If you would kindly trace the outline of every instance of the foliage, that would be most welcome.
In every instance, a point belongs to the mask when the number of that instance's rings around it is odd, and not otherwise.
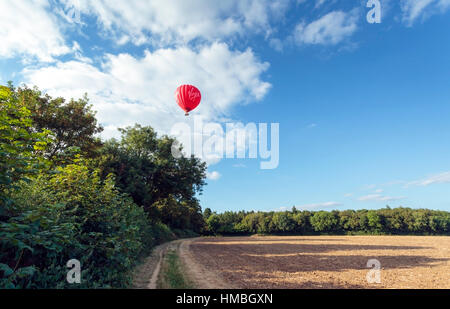
[[[16,94],[8,87],[0,86],[0,191],[3,203],[6,203],[5,198],[6,190],[13,188],[15,182],[24,179],[28,176],[36,173],[40,163],[44,163],[34,153],[44,150],[48,141],[48,131],[31,133],[32,122],[30,117],[31,112],[19,104]]]
[[[17,96],[22,105],[28,109],[31,113],[30,115],[34,129],[38,131],[45,129],[51,131],[54,136],[53,142],[49,144],[45,155],[54,165],[71,162],[77,152],[81,152],[84,157],[92,158],[96,156],[102,144],[100,139],[95,135],[103,131],[103,128],[98,124],[93,110],[86,95],[82,98],[78,100],[71,99],[68,103],[64,98],[59,97],[54,99],[48,95],[44,95],[36,88],[32,89],[25,87],[16,89]]]
[[[175,140],[168,137],[159,138],[151,127],[135,127],[122,130],[123,137],[120,142],[113,140],[107,142],[105,147],[95,135],[102,131],[86,98],[67,102],[61,98],[53,99],[35,89],[23,88],[15,89],[10,83],[9,87],[0,87],[0,283],[0,288],[90,288],[125,287],[129,285],[131,268],[156,245],[180,237],[190,237],[198,235],[204,228],[204,222],[197,196],[205,183],[205,164],[193,157],[175,159],[171,154],[171,147]],[[82,284],[72,286],[65,280],[68,270],[66,263],[74,258],[81,262]]]
[[[108,141],[102,150],[102,156],[99,162],[102,178],[111,173],[116,175],[117,184],[121,191],[130,195],[135,203],[143,207],[149,215],[150,219],[156,221],[161,221],[176,229],[191,229],[199,233],[203,228],[204,221],[196,194],[201,194],[202,188],[205,184],[206,172],[206,165],[195,157],[185,158],[187,157],[175,158],[172,154],[172,146],[176,140],[166,136],[158,137],[155,131],[150,127],[144,127],[137,125],[121,130],[122,136],[120,141],[114,140]]]
[[[128,281],[126,273],[136,263],[136,258],[149,250],[156,242],[151,233],[144,211],[116,189],[114,183],[112,175],[103,182],[98,175],[98,171],[92,170],[80,163],[57,169],[56,174],[50,176],[42,175],[28,183],[21,182],[21,189],[13,195],[14,203],[13,211],[18,215],[1,225],[2,239],[0,260],[3,265],[13,270],[18,268],[31,269],[27,274],[18,276],[16,272],[9,274],[5,273],[1,282],[4,287],[18,286],[22,287],[57,288],[68,286],[65,279],[67,271],[65,264],[72,259],[78,259],[82,266],[82,287],[125,287]]]
[[[421,209],[398,208],[394,209],[388,208],[377,210],[351,210],[327,212],[323,211],[316,212],[300,211],[295,208],[291,211],[281,212],[226,212],[222,214],[211,213],[207,219],[207,232],[211,234],[223,234],[227,235],[242,234],[284,234],[299,235],[322,234],[377,234],[412,235],[450,235],[450,212]]]
[[[311,224],[315,231],[325,233],[330,233],[336,231],[339,220],[337,216],[333,213],[322,211],[315,213],[314,214],[310,219]]]

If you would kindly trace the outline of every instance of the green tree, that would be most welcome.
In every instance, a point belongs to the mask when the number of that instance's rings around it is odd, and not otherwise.
[[[5,214],[8,202],[7,191],[13,189],[16,183],[20,180],[25,180],[30,176],[36,173],[45,161],[38,154],[44,151],[49,141],[48,137],[49,131],[35,132],[31,132],[32,123],[30,111],[20,105],[16,94],[9,87],[0,86],[0,199],[0,217]]]
[[[203,216],[201,213],[201,208],[197,200],[183,201],[177,201],[172,195],[167,198],[156,201],[153,206],[158,210],[160,218],[163,223],[168,225],[175,229],[187,230],[191,230],[199,233],[203,230],[205,223]]]
[[[101,133],[103,129],[98,123],[86,94],[83,98],[76,100],[72,99],[68,102],[63,98],[59,97],[54,99],[48,95],[44,95],[36,88],[31,89],[26,86],[15,91],[21,104],[31,112],[31,118],[33,126],[36,131],[48,130],[52,132],[54,136],[53,142],[48,145],[45,155],[55,166],[61,163],[70,162],[74,159],[74,154],[81,152],[84,157],[91,158],[97,155],[102,143],[97,134]]]
[[[367,223],[372,232],[376,233],[380,233],[383,229],[383,222],[382,218],[378,212],[376,211],[372,211],[372,210],[367,213],[367,217],[368,221]]]
[[[210,208],[206,208],[203,213],[203,217],[204,215],[205,221],[207,219],[213,214],[211,209]]]
[[[244,232],[256,234],[260,231],[260,226],[261,214],[259,213],[251,212],[245,216],[239,224],[238,227],[239,231]]]
[[[217,234],[218,233],[220,228],[221,228],[221,224],[219,216],[215,214],[212,214],[207,220],[207,230],[213,234]]]
[[[136,125],[121,130],[122,136],[121,141],[113,140],[106,142],[102,151],[103,155],[98,163],[103,177],[110,173],[115,174],[118,187],[124,192],[129,194],[135,202],[146,210],[152,220],[157,221],[161,219],[160,202],[166,199],[173,199],[182,204],[198,205],[197,194],[201,194],[206,178],[206,164],[194,157],[185,157],[175,158],[172,154],[172,147],[176,140],[166,136],[158,137],[153,128]],[[174,226],[180,224],[173,222]],[[200,215],[201,209],[198,209]],[[196,215],[197,219],[201,217]],[[173,225],[167,221],[169,225]]]
[[[291,215],[287,212],[278,212],[273,215],[272,219],[272,223],[273,223],[277,232],[282,233],[289,233],[294,231],[295,225],[295,221],[293,220]]]
[[[311,233],[313,229],[312,228],[310,221],[310,217],[311,215],[309,211],[301,211],[303,212],[298,212],[294,214],[292,219],[293,219],[295,226],[295,232],[301,234],[306,234]]]
[[[339,219],[341,227],[341,229],[347,232],[356,232],[359,228],[359,219],[357,213],[353,210],[346,210],[348,211],[343,211],[339,213]]]
[[[430,232],[428,224],[429,222],[429,211],[421,209],[416,211],[412,214],[414,222],[413,225],[413,231],[416,233],[421,234],[425,234]]]
[[[332,232],[336,230],[338,226],[339,221],[335,214],[330,212],[320,211],[320,212],[313,213],[315,214],[311,217],[311,224],[315,231],[320,232]]]

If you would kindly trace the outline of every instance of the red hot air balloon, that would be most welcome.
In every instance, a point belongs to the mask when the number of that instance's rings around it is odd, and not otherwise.
[[[185,116],[189,116],[189,112],[197,108],[201,101],[201,93],[195,86],[189,85],[183,85],[179,87],[178,87],[175,94],[175,98],[179,106],[186,112]]]

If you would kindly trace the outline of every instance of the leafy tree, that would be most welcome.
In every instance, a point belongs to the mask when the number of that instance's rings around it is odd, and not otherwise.
[[[311,233],[313,229],[310,222],[310,216],[311,216],[310,212],[306,211],[302,211],[302,212],[295,212],[292,218],[294,222],[295,226],[295,230],[294,228],[295,233],[302,234],[307,234]]]
[[[197,200],[178,202],[172,195],[167,198],[156,201],[154,206],[159,212],[161,220],[164,224],[170,225],[174,229],[188,230],[192,230],[199,233],[203,230],[205,223],[203,217],[201,213],[201,208]]]
[[[272,223],[274,224],[276,231],[280,233],[284,233],[293,232],[295,227],[295,223],[291,216],[290,216],[288,212],[278,212],[273,215],[272,219]]]
[[[26,180],[30,176],[37,172],[44,162],[37,153],[44,151],[49,140],[48,137],[49,131],[37,132],[29,132],[32,125],[29,110],[19,104],[16,94],[9,87],[0,86],[0,219],[6,212],[6,206],[10,202],[7,196],[9,190],[14,189],[16,183],[21,180]]]
[[[261,214],[259,213],[251,212],[244,217],[241,222],[237,224],[238,229],[240,232],[253,233],[258,233],[261,231],[260,222],[261,218]]]
[[[152,219],[159,220],[159,212],[154,204],[159,201],[171,197],[180,202],[198,203],[196,195],[201,194],[206,178],[206,164],[194,157],[186,158],[187,157],[175,158],[172,154],[172,146],[175,140],[166,136],[159,138],[154,130],[150,127],[143,127],[138,125],[121,130],[122,136],[120,141],[114,140],[108,141],[102,151],[103,155],[99,163],[103,176],[113,172],[116,176],[116,180],[121,190],[129,194],[138,205],[143,206]]]
[[[404,219],[401,208],[397,209],[392,209],[389,214],[386,218],[386,223],[388,230],[395,234],[404,234],[407,230],[407,229],[404,223]]]
[[[80,152],[84,157],[91,158],[96,156],[102,144],[101,140],[96,135],[102,132],[103,128],[98,124],[93,110],[86,95],[82,98],[77,100],[72,99],[68,102],[63,98],[59,97],[54,99],[48,95],[44,95],[36,88],[31,89],[25,86],[16,90],[18,98],[22,105],[31,111],[31,118],[35,131],[47,130],[51,131],[54,136],[53,142],[49,144],[45,154],[46,158],[52,161],[54,166],[66,162],[71,162],[75,154]]]
[[[311,218],[311,224],[316,232],[332,232],[336,230],[339,222],[337,217],[333,213],[322,211],[314,213],[314,214]]]
[[[375,211],[369,211],[367,214],[367,224],[371,231],[376,232],[374,233],[379,233],[382,231],[383,227],[382,217]]]
[[[339,213],[339,218],[341,229],[347,232],[354,232],[358,230],[360,226],[359,223],[359,218],[357,214],[354,210],[347,210]]]
[[[414,220],[413,227],[412,231],[419,234],[422,233],[429,233],[430,231],[428,224],[429,220],[429,211],[425,210],[418,210],[412,213],[412,215]]]
[[[361,210],[357,212],[358,219],[359,231],[366,233],[370,231],[370,228],[368,223],[367,210]]]
[[[212,214],[207,220],[207,230],[213,234],[217,234],[218,233],[220,228],[221,228],[221,224],[219,216],[215,214]]]
[[[204,218],[207,219],[213,214],[211,209],[210,208],[206,208],[203,213]]]

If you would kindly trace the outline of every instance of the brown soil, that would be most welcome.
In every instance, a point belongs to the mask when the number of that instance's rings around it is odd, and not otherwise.
[[[308,288],[395,288],[450,288],[450,237],[376,236],[306,236],[304,237],[248,237],[226,238],[204,238],[182,243],[181,247],[182,255],[195,277],[195,282],[204,283],[201,287],[218,288],[225,286],[237,288]],[[370,269],[367,264],[370,259],[377,259],[381,264],[381,283],[368,283],[366,277]]]
[[[227,283],[217,272],[208,270],[204,267],[202,262],[195,259],[192,255],[190,248],[191,243],[200,239],[195,239],[193,240],[186,240],[181,243],[178,253],[181,260],[184,266],[183,268],[186,272],[186,276],[194,284],[195,288],[202,289],[231,289],[235,288],[231,283]]]

